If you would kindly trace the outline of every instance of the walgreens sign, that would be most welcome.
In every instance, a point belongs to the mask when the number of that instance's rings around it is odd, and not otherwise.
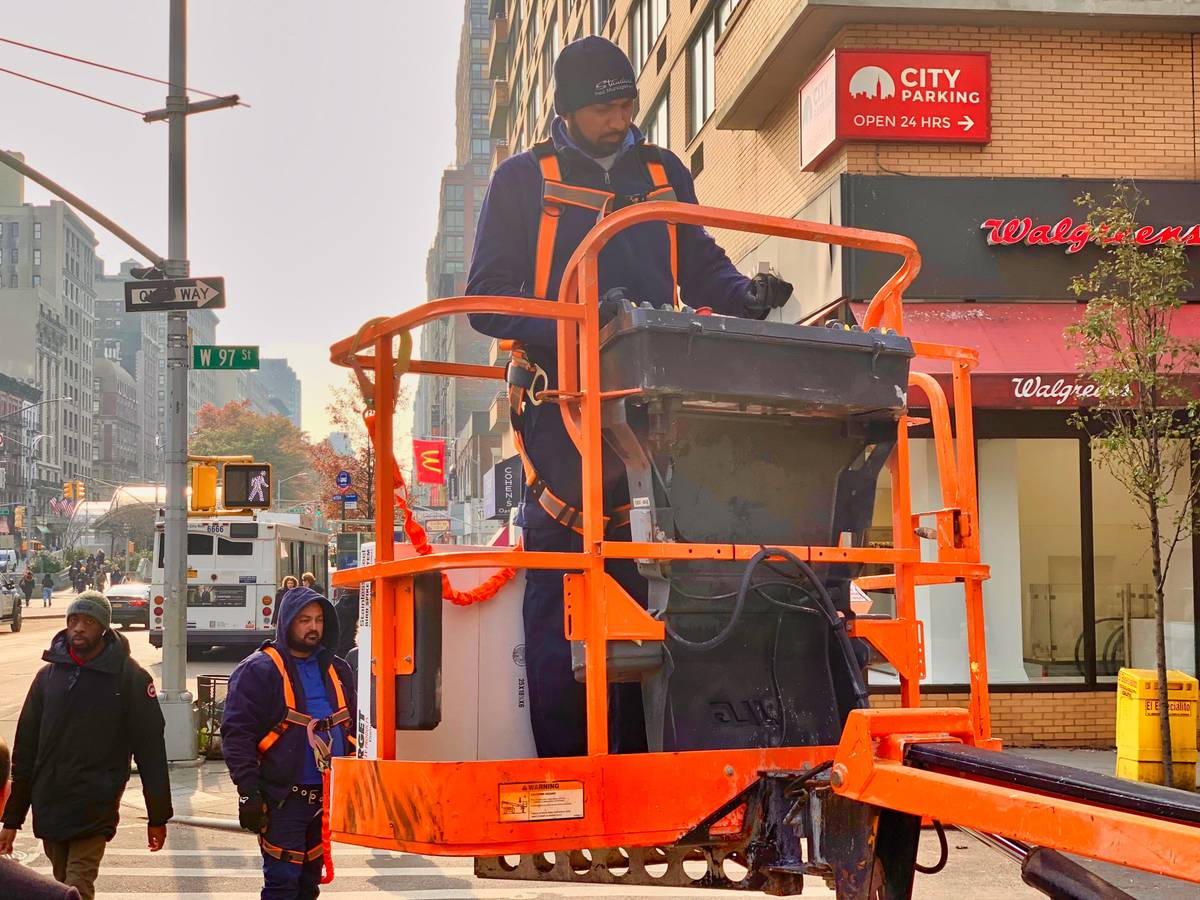
[[[990,140],[990,53],[946,53],[917,51],[835,50],[800,87],[801,167],[810,171],[841,144],[850,141],[986,143]]]
[[[1038,224],[1030,217],[990,218],[981,223],[981,228],[987,231],[988,244],[999,246],[1060,246],[1069,254],[1080,253],[1094,238],[1103,245],[1125,240],[1128,236],[1122,231],[1111,231],[1104,224],[1095,229],[1085,221],[1078,222],[1070,217],[1065,217],[1053,224]],[[1134,242],[1143,246],[1151,246],[1171,242],[1192,246],[1200,246],[1200,223],[1187,226],[1140,226],[1132,236]]]

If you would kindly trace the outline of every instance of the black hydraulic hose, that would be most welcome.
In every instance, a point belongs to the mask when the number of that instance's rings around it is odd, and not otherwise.
[[[736,596],[735,605],[725,626],[717,635],[704,641],[692,641],[682,636],[664,619],[665,630],[673,640],[694,651],[702,652],[718,647],[728,640],[739,622],[745,603],[746,597],[751,588],[753,575],[758,566],[774,556],[786,559],[794,565],[815,590],[815,597],[833,632],[837,643],[844,657],[857,703],[857,708],[867,708],[869,704],[868,694],[862,679],[857,660],[846,629],[845,619],[839,615],[825,586],[808,564],[789,551],[778,548],[763,547],[749,561],[744,571]],[[768,563],[768,567],[781,574],[778,568]]]
[[[761,561],[769,555],[764,549],[753,556],[744,571],[736,596],[735,604],[725,627],[714,637],[704,641],[696,642],[683,637],[672,628],[668,620],[664,620],[665,630],[675,641],[695,651],[705,651],[713,649],[725,643],[731,635],[739,622],[754,571]]]
[[[926,866],[914,861],[914,867],[916,871],[923,874],[932,875],[939,873],[944,869],[948,861],[948,843],[944,828],[941,822],[937,820],[931,820],[938,837],[940,849],[940,856],[938,862],[931,866]]]
[[[847,632],[845,619],[838,612],[824,584],[818,577],[810,565],[789,551],[779,548],[763,548],[768,555],[786,558],[804,575],[816,591],[816,597],[819,601],[835,635],[835,639],[842,651],[859,708],[867,708],[869,704],[868,692],[863,682],[856,655]]]

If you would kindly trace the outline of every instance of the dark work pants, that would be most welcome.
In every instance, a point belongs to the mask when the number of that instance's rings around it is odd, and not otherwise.
[[[321,802],[310,804],[298,791],[288,793],[281,807],[275,802],[268,803],[268,822],[265,839],[274,846],[303,853],[321,844]],[[271,856],[263,849],[264,884],[260,900],[311,900],[318,896],[322,864],[321,856],[303,863],[287,862]],[[302,790],[321,792],[321,785],[301,785]]]
[[[523,607],[526,668],[529,685],[531,723],[539,757],[563,757],[587,754],[586,686],[576,680],[571,667],[571,647],[564,634],[562,570],[527,570]],[[609,686],[609,743],[611,752],[645,752],[647,748],[640,684],[630,683]],[[578,552],[582,547],[582,536],[564,527],[526,528],[523,533],[524,549],[531,551]],[[646,584],[632,560],[609,561],[607,571],[638,603],[646,604]],[[611,535],[614,540],[629,540],[628,528]]]

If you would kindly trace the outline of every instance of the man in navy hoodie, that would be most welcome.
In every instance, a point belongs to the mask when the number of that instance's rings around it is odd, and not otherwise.
[[[495,171],[480,213],[466,293],[556,299],[566,264],[589,230],[608,212],[647,199],[697,203],[692,177],[677,157],[665,149],[649,147],[632,121],[637,90],[633,67],[618,46],[593,35],[566,46],[555,63],[555,113],[550,140],[506,160]],[[702,227],[681,225],[672,230],[659,221],[629,227],[611,239],[599,256],[599,297],[618,289],[628,300],[673,306],[677,294],[684,304],[726,315],[760,319],[789,300],[793,286],[771,274],[745,278]],[[530,570],[527,577],[523,609],[532,726],[539,756],[570,756],[586,753],[584,688],[572,676],[569,646],[563,635],[562,571]],[[577,529],[581,495],[581,463],[555,403],[527,404],[513,427],[519,428],[527,456],[537,475],[536,487],[525,486],[519,517],[526,550],[579,551],[583,545]],[[474,313],[470,322],[480,333],[521,343],[530,365],[544,371],[546,388],[557,388],[557,326],[553,320]],[[637,685],[621,685],[611,699],[612,747],[628,753],[646,749]],[[624,470],[606,445],[603,465],[606,514],[629,502]],[[632,562],[610,563],[609,571],[631,595],[644,602],[645,585]],[[613,520],[608,539],[629,540],[629,528]],[[601,302],[601,322],[612,316],[616,296]]]
[[[279,607],[275,639],[241,662],[231,675],[221,731],[226,764],[239,793],[239,821],[244,828],[258,834],[264,862],[263,900],[305,899],[318,897],[322,860],[321,840],[322,779],[305,731],[308,719],[318,719],[317,735],[332,744],[331,756],[349,755],[353,751],[355,712],[354,682],[349,667],[332,652],[338,641],[338,619],[329,600],[307,587],[288,590]]]

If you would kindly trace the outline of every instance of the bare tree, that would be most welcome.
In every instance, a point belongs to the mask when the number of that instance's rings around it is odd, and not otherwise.
[[[1192,467],[1192,453],[1200,428],[1187,376],[1200,370],[1200,344],[1176,335],[1172,323],[1189,283],[1183,245],[1177,239],[1139,223],[1139,213],[1147,203],[1130,182],[1118,182],[1107,201],[1084,195],[1076,203],[1086,208],[1091,241],[1101,249],[1101,258],[1090,272],[1072,280],[1071,290],[1088,301],[1082,320],[1067,330],[1067,339],[1082,351],[1080,368],[1098,387],[1098,402],[1076,415],[1076,424],[1090,432],[1093,460],[1123,486],[1146,519],[1154,592],[1156,665],[1165,784],[1173,784],[1165,634],[1165,582],[1177,548],[1192,535],[1198,481]],[[1180,504],[1177,488],[1187,485]]]

